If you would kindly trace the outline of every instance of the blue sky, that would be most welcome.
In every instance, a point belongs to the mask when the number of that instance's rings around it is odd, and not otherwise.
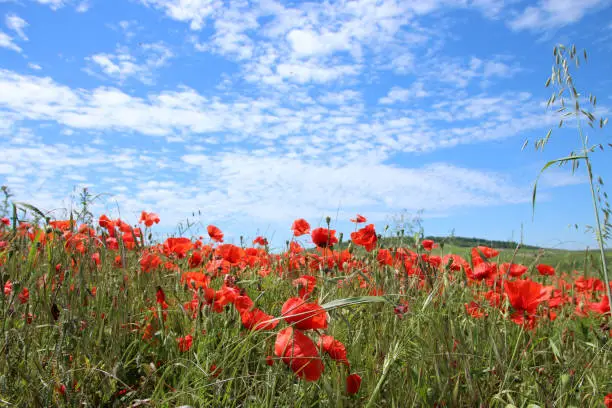
[[[94,193],[106,193],[94,210],[135,222],[141,210],[156,211],[163,220],[157,231],[168,232],[187,218],[202,225],[215,224],[225,231],[228,241],[265,234],[278,246],[289,237],[292,220],[304,217],[316,227],[328,214],[339,231],[350,232],[349,218],[360,212],[381,231],[395,213],[423,211],[426,234],[454,234],[499,239],[519,239],[522,228],[526,243],[575,248],[595,243],[582,229],[593,220],[585,174],[555,168],[543,178],[534,221],[531,216],[531,188],[541,165],[578,147],[573,129],[556,130],[545,152],[535,152],[532,145],[521,151],[524,140],[541,138],[559,119],[544,108],[550,91],[543,87],[552,65],[553,44],[572,43],[589,51],[589,63],[576,74],[578,87],[598,95],[598,113],[606,115],[611,102],[612,6],[608,0],[414,0],[410,1],[376,0],[309,2],[190,0],[0,0],[0,182],[14,190],[17,199],[40,206],[61,219],[78,189],[86,185]],[[595,171],[606,179],[612,168],[604,153],[595,158]],[[592,142],[610,141],[604,132],[590,132]],[[575,222],[582,227],[576,232],[567,227]]]

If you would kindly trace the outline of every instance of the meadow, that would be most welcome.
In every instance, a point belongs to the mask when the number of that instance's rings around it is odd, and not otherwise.
[[[144,212],[139,220],[110,219],[104,215],[89,223],[66,220],[19,221],[21,217],[3,217],[0,226],[1,323],[0,350],[0,404],[8,406],[191,407],[463,407],[608,407],[612,406],[612,331],[609,305],[597,258],[585,253],[554,250],[492,248],[481,244],[472,248],[389,232],[385,238],[363,216],[357,216],[350,242],[340,242],[331,225],[315,228],[302,218],[287,226],[288,246],[280,253],[270,251],[265,236],[237,245],[224,243],[222,230],[211,224],[202,237],[171,237],[157,244],[150,237],[160,216]]]

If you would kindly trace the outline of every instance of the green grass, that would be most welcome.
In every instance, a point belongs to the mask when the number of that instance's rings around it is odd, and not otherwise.
[[[577,318],[571,304],[559,310],[555,322],[542,317],[534,330],[526,330],[508,319],[508,312],[485,304],[486,319],[475,319],[466,314],[464,304],[473,300],[479,286],[467,286],[464,273],[430,272],[426,281],[404,276],[402,272],[376,264],[375,253],[360,252],[354,268],[348,272],[335,267],[326,273],[305,267],[289,273],[285,259],[277,265],[281,274],[274,273],[262,278],[254,267],[230,273],[239,278],[238,284],[265,312],[278,317],[283,302],[298,293],[291,283],[293,277],[308,273],[319,277],[314,294],[320,303],[369,295],[372,288],[383,289],[387,302],[358,304],[353,300],[329,311],[329,327],[325,332],[345,343],[351,369],[324,356],[325,370],[320,380],[311,383],[300,379],[277,358],[272,366],[266,364],[266,356],[272,356],[276,332],[288,325],[283,320],[275,330],[251,333],[242,327],[239,315],[231,303],[219,314],[206,307],[194,319],[181,306],[192,298],[175,271],[158,268],[148,273],[140,272],[139,251],[114,251],[87,244],[84,255],[67,251],[59,239],[42,246],[31,245],[28,239],[8,234],[2,239],[9,243],[1,253],[0,277],[14,282],[13,294],[1,297],[0,376],[0,398],[7,406],[75,406],[122,407],[141,402],[141,406],[170,407],[189,405],[196,407],[369,407],[494,406],[498,407],[557,406],[570,407],[603,406],[603,397],[612,390],[612,357],[609,318],[593,315]],[[549,250],[540,255],[535,250],[519,250],[514,260],[529,266],[536,262],[550,263],[566,271],[584,264],[584,254]],[[350,373],[359,373],[364,380],[357,395],[346,395],[345,378]],[[157,287],[163,288],[169,305],[165,322],[155,301]],[[191,333],[195,339],[189,352],[179,352],[176,338]],[[65,273],[63,285],[50,287],[58,263]],[[30,289],[29,302],[20,305],[16,295],[24,286]],[[155,325],[151,340],[142,340],[145,321]],[[394,311],[393,303],[408,302],[408,311],[400,317]],[[446,245],[442,251],[466,254],[466,248]],[[101,265],[97,268],[90,260],[93,252],[100,251]],[[123,253],[126,268],[115,267],[114,258]],[[500,256],[500,262],[512,259],[512,251],[506,250]],[[186,258],[174,261],[183,270],[188,270]],[[214,278],[210,286],[219,289],[223,278]],[[368,284],[364,289],[359,286],[365,269]],[[35,316],[29,325],[24,317],[29,312]],[[139,324],[142,329],[130,330],[129,324]],[[552,284],[551,277],[537,279]],[[306,334],[317,339],[315,331]]]

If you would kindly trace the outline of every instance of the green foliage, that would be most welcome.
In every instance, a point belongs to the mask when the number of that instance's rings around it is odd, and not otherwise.
[[[500,309],[484,305],[488,318],[475,320],[466,314],[464,304],[474,297],[459,275],[438,274],[427,291],[420,288],[416,279],[402,282],[391,268],[376,266],[374,252],[362,258],[372,267],[372,284],[388,295],[372,296],[335,267],[317,286],[315,294],[330,314],[330,327],[326,332],[345,343],[352,371],[361,374],[364,383],[356,396],[345,395],[344,380],[349,372],[346,367],[328,359],[323,377],[315,383],[300,381],[280,360],[268,367],[265,356],[272,355],[275,331],[247,332],[233,306],[218,314],[206,307],[194,320],[182,305],[191,300],[191,294],[180,285],[177,273],[161,268],[142,274],[137,253],[128,251],[125,269],[114,266],[115,252],[91,245],[81,254],[67,252],[62,241],[51,242],[32,253],[27,240],[16,236],[0,270],[3,283],[9,278],[14,282],[13,295],[1,296],[0,377],[0,398],[15,406],[98,406],[102,407],[190,405],[194,407],[249,406],[419,407],[440,404],[468,407],[479,406],[597,406],[611,387],[612,340],[597,318],[572,319],[573,306],[564,307],[555,321],[542,323],[530,332],[511,322]],[[262,279],[255,268],[246,268],[237,284],[266,312],[279,317],[282,302],[296,293],[291,280],[272,274]],[[153,318],[162,312],[155,302],[156,287],[163,287],[169,307],[166,320]],[[190,352],[179,352],[176,338],[191,333],[195,339]],[[15,295],[25,286],[31,291],[30,303],[20,305]],[[142,340],[145,322],[159,321],[149,340]],[[400,299],[408,303],[410,309],[402,315],[395,314],[393,306]],[[92,253],[100,252],[101,265],[97,267],[91,260]],[[187,270],[187,258],[175,262],[182,269]],[[210,285],[218,289],[223,280],[216,277]],[[26,322],[29,312],[34,316],[31,323]],[[63,283],[59,283],[60,272],[64,274]],[[346,281],[339,287],[336,278]],[[66,386],[65,395],[57,391]]]

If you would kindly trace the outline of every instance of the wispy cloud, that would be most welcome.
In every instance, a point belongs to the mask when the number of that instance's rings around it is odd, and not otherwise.
[[[218,0],[139,0],[142,4],[162,10],[171,18],[176,20],[190,23],[191,29],[196,30],[200,30],[204,25],[206,19],[216,10],[223,6],[222,2]]]
[[[1,48],[5,48],[16,52],[21,53],[22,51],[21,47],[14,43],[13,38],[7,34],[1,31],[0,32],[0,46]]]
[[[397,102],[405,102],[412,98],[423,98],[429,95],[429,92],[425,89],[425,85],[421,82],[416,82],[408,88],[404,88],[395,86],[391,89],[385,97],[379,99],[379,103],[384,104],[393,104]]]
[[[41,4],[50,6],[53,10],[56,10],[64,6],[70,2],[70,0],[34,0],[37,2]]]
[[[6,15],[5,20],[6,26],[10,29],[14,31],[23,41],[28,41],[28,38],[25,33],[24,30],[29,24],[23,19],[15,14],[11,13]]]
[[[536,6],[528,6],[509,21],[509,26],[514,30],[518,31],[523,30],[542,31],[563,26],[577,22],[588,13],[595,11],[600,7],[609,4],[609,0],[583,0],[579,1],[569,0],[540,0]]]
[[[90,64],[89,72],[94,73],[99,71],[107,77],[117,81],[122,82],[130,78],[134,78],[146,84],[152,84],[155,76],[154,71],[166,65],[169,59],[173,57],[172,51],[160,41],[160,43],[142,44],[138,44],[138,57],[131,53],[127,47],[119,47],[114,54],[102,53],[95,54],[86,59]]]

